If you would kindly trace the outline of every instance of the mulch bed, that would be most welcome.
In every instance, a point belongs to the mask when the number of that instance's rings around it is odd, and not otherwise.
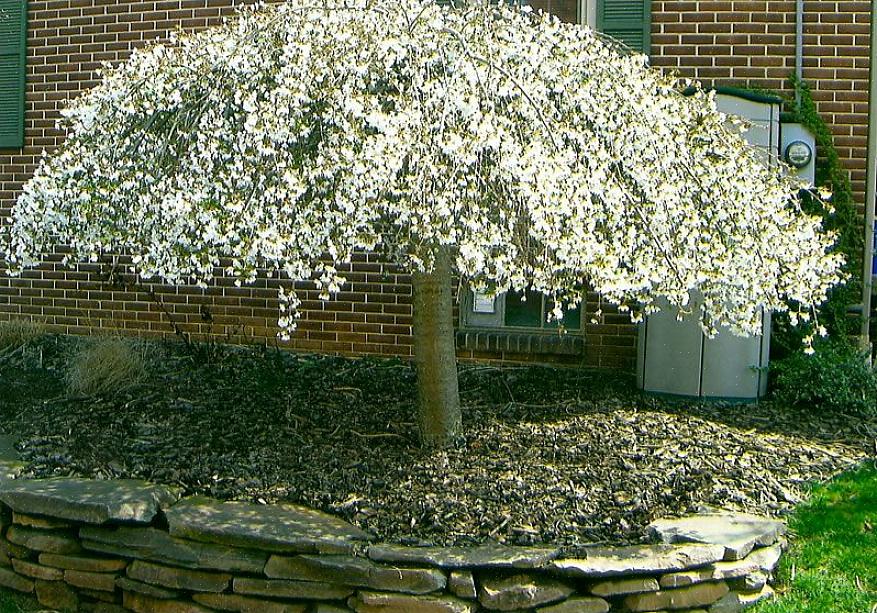
[[[201,347],[195,352],[173,341],[149,344],[149,379],[134,389],[109,397],[67,397],[62,380],[68,359],[86,339],[50,337],[0,360],[0,430],[20,436],[19,447],[31,477],[79,475],[101,478],[139,478],[181,486],[185,493],[263,502],[293,501],[335,513],[391,542],[465,544],[494,540],[511,544],[554,543],[571,549],[596,542],[638,542],[645,526],[654,518],[716,507],[780,515],[805,497],[809,482],[825,479],[876,454],[877,421],[789,409],[770,402],[749,405],[671,401],[639,394],[628,377],[580,369],[461,365],[461,387],[466,435],[458,448],[431,454],[418,449],[414,412],[415,374],[410,365],[402,361],[302,355],[268,349]]]

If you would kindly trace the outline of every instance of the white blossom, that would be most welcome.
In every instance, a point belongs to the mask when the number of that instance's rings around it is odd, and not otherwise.
[[[41,165],[16,202],[4,234],[3,253],[13,271],[35,264],[58,243],[69,245],[72,259],[94,259],[106,252],[130,252],[140,275],[173,283],[209,283],[222,257],[231,258],[224,272],[242,283],[253,282],[259,269],[282,272],[292,279],[315,278],[324,299],[345,283],[339,272],[357,250],[379,249],[409,270],[430,268],[437,249],[451,249],[458,273],[471,284],[496,291],[532,289],[549,295],[555,319],[593,287],[607,302],[630,306],[633,320],[653,311],[660,296],[682,313],[696,289],[705,329],[728,326],[737,334],[758,334],[762,308],[780,312],[795,304],[797,317],[821,301],[841,277],[842,257],[831,250],[835,237],[823,231],[819,218],[802,213],[796,196],[802,185],[779,163],[770,168],[740,134],[744,128],[718,112],[711,92],[683,96],[675,79],[649,67],[645,56],[621,52],[618,43],[542,13],[487,2],[449,8],[418,0],[294,0],[267,8],[247,9],[227,24],[136,52],[62,113],[67,141]],[[280,292],[282,335],[294,328],[298,298],[289,288]]]

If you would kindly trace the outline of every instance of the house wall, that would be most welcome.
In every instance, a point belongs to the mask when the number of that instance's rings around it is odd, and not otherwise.
[[[687,0],[681,1],[655,0],[652,5],[652,61],[655,66],[678,71],[680,75],[700,80],[707,85],[738,85],[784,92],[790,96],[788,77],[794,70],[796,4],[794,0],[746,1]],[[803,78],[811,85],[818,110],[833,132],[838,153],[849,172],[858,204],[864,206],[867,133],[870,9],[869,0],[832,1],[804,1]]]
[[[32,173],[42,149],[50,150],[61,142],[62,133],[53,126],[64,101],[95,84],[95,71],[103,61],[122,61],[133,49],[167,36],[174,28],[197,29],[218,23],[224,14],[232,14],[233,0],[163,0],[148,2],[105,0],[46,0],[29,2],[27,77],[26,148],[14,151],[0,151],[0,215],[7,215],[19,189]],[[71,271],[60,266],[58,257],[14,280],[0,275],[0,319],[25,316],[44,320],[59,332],[88,333],[96,329],[116,329],[152,335],[173,335],[167,319],[172,318],[184,332],[202,337],[251,342],[275,342],[276,284],[261,278],[254,286],[239,288],[221,280],[211,290],[162,286],[128,287],[131,280],[115,275],[112,262],[82,265]],[[783,90],[794,63],[794,1],[773,2],[655,1],[652,7],[652,63],[713,84],[738,85]],[[829,122],[861,203],[864,189],[867,102],[869,1],[855,0],[843,2],[805,2],[805,78],[813,85],[820,112]],[[324,304],[307,285],[300,285],[304,311],[298,331],[288,345],[291,349],[332,353],[411,356],[412,344],[410,333],[411,295],[407,277],[372,255],[361,255],[347,275],[350,283],[336,299]],[[634,370],[636,330],[625,317],[606,307],[598,323],[586,323],[583,354],[561,357],[517,351],[461,347],[460,357],[514,361],[552,360]],[[599,306],[599,296],[591,295],[586,313],[593,313]]]

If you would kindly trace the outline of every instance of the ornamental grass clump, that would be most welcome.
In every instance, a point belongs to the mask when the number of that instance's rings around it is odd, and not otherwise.
[[[127,391],[143,382],[147,375],[147,364],[145,347],[142,342],[120,337],[102,337],[89,340],[70,360],[65,377],[69,395],[76,396],[111,395]]]
[[[0,356],[10,351],[14,351],[43,337],[47,332],[46,327],[44,323],[35,321],[28,319],[12,319],[0,322]]]
[[[489,292],[536,291],[547,295],[552,320],[583,302],[591,289],[638,320],[663,298],[675,312],[691,310],[689,295],[696,289],[704,298],[698,308],[702,327],[712,335],[722,326],[739,335],[760,334],[763,309],[807,314],[840,279],[843,257],[832,252],[835,235],[823,231],[821,219],[803,213],[797,196],[803,185],[779,163],[765,166],[761,152],[744,141],[741,127],[717,110],[713,93],[701,90],[685,97],[676,79],[648,66],[647,59],[582,26],[563,23],[548,14],[488,1],[442,4],[429,0],[294,0],[246,10],[224,25],[134,52],[129,61],[104,72],[101,84],[73,101],[63,113],[64,145],[44,159],[14,205],[2,250],[13,271],[38,263],[58,243],[66,244],[65,261],[97,261],[106,253],[126,252],[132,256],[132,271],[144,278],[207,285],[218,271],[240,283],[250,283],[265,269],[278,279],[280,336],[293,332],[300,302],[292,282],[309,279],[326,300],[347,282],[342,272],[357,251],[377,251],[412,275],[414,351],[418,367],[420,425],[425,444],[442,445],[454,439],[461,429],[453,330],[452,278]]]

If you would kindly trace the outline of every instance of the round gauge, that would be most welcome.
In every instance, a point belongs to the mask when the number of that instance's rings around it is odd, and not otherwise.
[[[795,168],[802,168],[806,166],[811,162],[813,154],[811,146],[805,142],[800,140],[792,141],[786,148],[785,153],[785,161]]]

